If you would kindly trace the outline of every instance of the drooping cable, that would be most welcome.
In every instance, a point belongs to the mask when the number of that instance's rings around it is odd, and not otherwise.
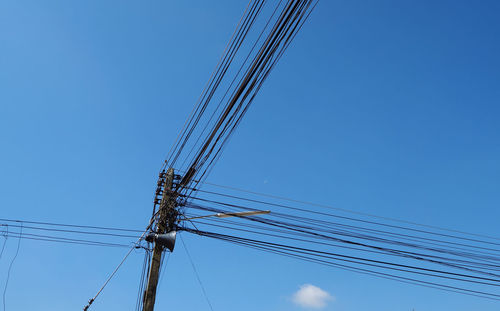
[[[18,255],[20,247],[20,243],[21,241],[19,238],[17,245],[16,251],[14,256],[11,261],[8,269],[7,276],[3,293],[3,311],[7,310],[6,309],[6,294],[10,278],[12,268],[15,261]],[[21,226],[21,234],[23,228]]]
[[[2,242],[2,247],[0,251],[0,261],[1,259],[7,242],[8,234],[8,225],[1,224],[0,226],[3,227],[5,227],[5,231],[1,231],[3,232],[1,234],[4,239],[3,244]]]
[[[99,295],[104,289],[106,286],[116,273],[123,264],[128,257],[136,247],[136,245],[134,245],[125,255],[122,260],[114,270],[109,276],[101,287],[94,296],[90,299],[88,303],[82,310],[87,311],[92,304]],[[137,241],[136,243],[140,242],[151,227],[153,223],[153,219],[152,219],[149,224],[144,231]]]
[[[212,310],[213,311],[214,310],[212,305],[209,299],[204,286],[200,278],[191,256],[184,241],[182,237],[182,235],[179,235],[181,241],[183,245],[191,265],[191,266],[199,284],[205,299],[211,311]]]
[[[332,266],[339,265],[332,262],[335,258],[332,257],[321,255],[316,254],[314,250],[310,250],[277,243],[272,243],[250,239],[209,232],[201,232],[197,230],[189,229],[185,229],[189,232],[205,236],[223,240],[229,242],[239,244],[250,247],[294,257],[300,259],[305,259],[309,261]],[[375,275],[391,277],[399,280],[416,282],[418,285],[431,286],[435,286],[445,290],[456,291],[467,294],[495,300],[499,300],[500,295],[475,289],[439,283],[433,281],[429,281],[407,277],[397,274],[378,271],[371,269],[362,268],[357,265],[360,263],[350,259],[335,259],[336,260],[350,263],[347,267],[360,271],[374,273]],[[368,263],[366,265],[377,269],[377,264],[372,264]],[[402,269],[400,269],[404,272],[409,272]]]

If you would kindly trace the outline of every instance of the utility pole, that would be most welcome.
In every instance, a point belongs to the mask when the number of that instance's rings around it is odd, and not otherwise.
[[[175,223],[179,216],[176,203],[177,195],[173,190],[174,174],[173,168],[168,168],[166,175],[160,174],[160,180],[165,179],[162,196],[159,207],[159,217],[157,223],[156,231],[146,236],[146,241],[153,242],[154,244],[153,254],[151,262],[147,282],[147,286],[143,298],[143,311],[154,311],[155,300],[161,262],[163,252],[166,248],[173,252],[175,241]],[[242,217],[265,214],[270,214],[269,210],[258,210],[254,211],[250,211],[227,213],[219,213],[211,215],[200,216],[191,218],[183,218],[179,220],[186,220],[209,217],[217,217],[221,218],[232,217]],[[161,187],[161,181],[157,184]]]
[[[172,192],[172,188],[174,177],[174,172],[173,168],[169,168],[166,173],[165,182],[162,197],[159,208],[159,218],[157,223],[156,234],[164,234],[174,229],[174,224],[176,216],[175,204],[176,200],[175,194]],[[154,241],[154,248],[147,282],[147,286],[144,297],[143,311],[153,311],[155,302],[157,286],[159,277],[159,273],[162,255],[164,248],[160,243]]]

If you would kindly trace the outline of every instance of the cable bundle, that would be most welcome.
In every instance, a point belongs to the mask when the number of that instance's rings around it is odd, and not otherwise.
[[[264,82],[310,14],[315,5],[312,0],[298,0],[280,1],[270,10],[266,10],[264,0],[255,0],[250,2],[226,48],[220,61],[211,77],[191,115],[168,156],[163,168],[170,167],[175,167],[178,172],[184,172],[176,190],[181,195],[187,200],[192,194],[191,188],[205,178],[210,169],[219,158],[224,147],[248,110]],[[261,16],[268,14],[267,18]]]
[[[398,281],[496,300],[500,300],[500,242],[498,238],[483,236],[367,215],[353,215],[343,211],[332,212],[306,202],[290,204],[282,199],[259,198],[255,194],[238,195],[198,189],[198,196],[193,198],[194,203],[186,204],[186,219],[214,213],[231,213],[245,211],[271,209],[271,214],[263,216],[225,218],[209,217],[183,221],[182,229],[188,232],[259,250],[319,264]]]

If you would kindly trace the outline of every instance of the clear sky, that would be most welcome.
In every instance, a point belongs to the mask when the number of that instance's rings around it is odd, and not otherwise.
[[[266,83],[208,180],[216,183],[332,205],[337,207],[495,236],[499,236],[500,195],[500,1],[325,1],[320,3]],[[245,7],[247,1],[74,1],[2,0],[0,8],[0,218],[9,218],[143,229],[151,213],[151,199],[160,166],[201,91]],[[388,310],[499,310],[499,303],[408,285],[278,257],[182,233],[215,311],[246,310],[300,310],[291,297],[304,284],[312,284],[333,295],[324,311]],[[93,296],[127,250],[22,240],[6,294],[6,310],[79,310]],[[181,244],[170,258],[158,291],[157,310],[209,310]],[[134,308],[143,257],[139,250],[132,255],[90,310],[130,310]],[[16,250],[16,239],[8,239],[0,264],[0,288],[3,292],[8,266]]]

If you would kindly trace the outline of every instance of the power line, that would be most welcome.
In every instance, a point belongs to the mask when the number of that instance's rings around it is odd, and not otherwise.
[[[11,232],[8,236],[13,238],[33,240],[50,242],[54,242],[70,244],[87,245],[93,246],[116,247],[129,247],[130,245],[116,243],[112,243],[99,241],[79,239],[74,239],[54,236],[46,235],[41,235],[25,233],[17,232]]]
[[[20,246],[20,242],[21,240],[19,239],[14,257],[12,259],[8,269],[6,281],[3,293],[3,310],[5,311],[6,309],[6,294],[10,277],[12,267],[16,258],[17,258],[19,251]],[[21,234],[23,228],[21,226]]]
[[[335,264],[329,261],[333,259],[322,255],[318,256],[314,254],[314,250],[299,248],[293,246],[276,243],[272,243],[239,237],[225,235],[217,233],[207,232],[186,228],[187,231],[197,234],[218,239],[237,244],[266,251],[283,254],[300,259],[305,259],[308,261],[325,264],[331,266],[335,266]],[[393,277],[401,280],[417,282],[420,285],[428,285],[437,286],[448,290],[457,291],[464,293],[495,300],[499,300],[500,295],[487,292],[449,285],[443,284],[417,279],[406,277],[399,275],[376,271],[347,265],[347,267],[361,271],[374,273],[378,275]],[[346,258],[337,260],[341,261],[350,262],[352,264],[358,264],[360,263]],[[366,266],[377,267],[376,264],[367,263]]]
[[[4,226],[6,227],[5,231],[1,234],[4,238],[4,239],[0,253],[0,259],[1,259],[6,245],[8,234],[8,226],[6,225],[1,224],[0,226],[4,227]]]
[[[491,239],[500,241],[500,237],[469,232],[437,226],[419,223],[411,221],[395,218],[383,216],[342,208],[334,207],[329,205],[312,202],[311,201],[299,200],[282,196],[268,194],[244,189],[236,187],[228,186],[204,181],[200,181],[200,183],[220,188],[241,192],[259,196],[291,202],[311,206],[323,208],[343,212],[385,220],[396,222],[404,223],[412,225],[445,231],[469,235],[478,237]],[[199,189],[195,189],[195,191],[202,191]]]
[[[134,246],[130,248],[130,249],[123,258],[122,260],[106,280],[102,286],[95,295],[95,296],[90,299],[88,303],[83,309],[85,311],[89,310],[88,309],[100,294],[122,265],[131,253],[136,247],[137,246]],[[139,238],[136,243],[139,243],[150,228],[153,223],[153,221],[152,220]]]
[[[333,233],[357,238],[366,239],[382,242],[388,242],[392,244],[396,244],[402,246],[419,248],[432,251],[445,252],[456,255],[463,256],[468,256],[474,258],[480,258],[484,260],[494,260],[496,261],[500,260],[497,254],[492,254],[481,251],[482,247],[476,247],[479,249],[474,249],[474,253],[461,251],[456,251],[456,247],[439,248],[428,246],[421,244],[408,243],[407,241],[402,241],[383,239],[372,236],[362,235],[343,230],[341,231],[337,230],[333,231],[329,228],[325,229],[320,226],[313,227],[304,225],[305,222],[300,218],[298,219],[298,223],[292,223],[274,220],[270,220],[264,217],[245,217],[244,220],[254,221],[273,226],[276,226],[295,231],[304,232],[304,230],[314,230],[329,234]],[[224,213],[228,211],[198,205],[190,204],[189,207],[213,212],[220,212]],[[236,205],[224,203],[220,203],[227,207],[235,207],[239,209],[248,210],[248,208]],[[494,249],[490,249],[499,253],[500,250]],[[272,212],[270,217],[274,217]],[[322,235],[314,235],[322,237]],[[306,232],[310,233],[312,232],[308,231]]]
[[[344,239],[316,232],[318,230],[330,233],[319,227],[312,227],[299,224],[268,219],[273,213],[268,216],[236,218],[242,221],[260,222],[264,227],[258,227],[259,231],[242,229],[241,231],[256,234],[260,234],[270,237],[290,239],[299,242],[319,244],[325,246],[336,246],[329,243],[314,241],[316,239],[325,239],[340,243],[345,243],[352,246],[366,248],[373,253],[382,253],[428,263],[442,265],[448,268],[466,270],[468,274],[454,272],[440,269],[428,268],[428,267],[367,258],[336,253],[315,250],[313,255],[323,257],[326,253],[330,260],[339,260],[339,257],[353,261],[357,264],[365,264],[369,262],[376,265],[380,268],[398,270],[402,268],[408,268],[416,271],[405,271],[405,273],[417,273],[421,271],[425,276],[443,278],[435,273],[442,273],[450,275],[452,280],[465,281],[464,277],[478,280],[483,284],[486,278],[490,282],[500,282],[500,275],[488,271],[498,271],[500,266],[491,264],[487,262],[495,259],[496,263],[500,261],[500,257],[480,256],[470,253],[459,252],[442,249],[431,248],[424,245],[417,245],[379,238],[342,231],[335,231],[336,234],[347,234],[353,237],[372,240],[377,242],[390,243],[406,247],[417,247],[428,251],[449,253],[457,258],[452,258],[426,253],[410,252],[405,250],[367,244]],[[212,212],[225,213],[229,211],[189,204],[188,206]],[[310,239],[299,239],[292,231],[309,238]],[[285,234],[276,235],[268,232],[277,231]],[[206,218],[206,221],[219,221],[221,220]],[[302,247],[303,251],[309,252],[309,248]],[[225,226],[216,225],[228,229],[236,229]],[[461,257],[472,258],[473,260],[460,259]],[[295,252],[301,252],[296,245]],[[193,220],[197,224],[202,223],[197,220]],[[342,247],[346,249],[354,249],[351,247]],[[479,276],[483,274],[491,277]],[[297,218],[298,223],[302,218]],[[489,283],[486,285],[494,285],[493,283]],[[265,226],[272,226],[267,229]]]
[[[149,273],[149,268],[151,257],[151,252],[147,247],[145,253],[144,257],[143,266],[141,270],[141,275],[137,298],[136,303],[136,311],[140,311],[142,309],[143,301],[143,294],[145,290],[146,283],[145,282],[146,278]]]
[[[135,235],[129,235],[117,234],[102,232],[86,231],[72,230],[58,229],[41,227],[31,226],[24,226],[25,229],[39,230],[44,231],[56,232],[71,233],[83,234],[92,235],[97,235],[113,237],[128,238],[136,238],[139,236]],[[12,227],[20,227],[22,226],[16,225],[9,225]]]
[[[406,272],[456,280],[493,286],[500,286],[500,278],[482,277],[470,274],[458,273],[443,270],[433,269],[405,264],[400,264],[392,262],[372,259],[368,258],[324,251],[284,244],[239,237],[216,233],[208,232],[210,233],[203,232],[202,235],[209,234],[213,234],[227,238],[236,239],[252,243],[265,245],[285,249],[292,249],[296,252],[310,254],[314,253],[314,256],[323,257],[335,260],[341,260],[355,262],[361,264],[375,265],[382,268],[387,269],[399,270],[404,269],[411,269],[416,271],[404,270]],[[182,228],[190,232],[199,232],[197,230]]]
[[[365,223],[398,229],[402,229],[415,232],[430,234],[439,236],[452,238],[494,245],[500,246],[500,243],[492,242],[453,235],[412,228],[395,225],[391,225],[386,223],[377,222],[350,217],[329,213],[316,211],[282,204],[247,198],[231,195],[209,191],[197,189],[197,191],[204,193],[209,194],[255,203],[278,207],[292,210],[302,212],[331,217],[348,220]],[[193,197],[194,200],[200,200],[202,201],[220,204],[228,204],[219,201],[209,200],[197,197]],[[315,206],[317,204],[310,203]],[[306,202],[302,202],[306,204]]]
[[[205,299],[211,310],[213,311],[213,307],[210,301],[206,292],[205,288],[202,283],[198,273],[191,256],[183,239],[181,235],[179,235],[180,238],[185,250],[192,267],[202,291]]]
[[[189,198],[191,190],[186,187],[193,182],[197,183],[195,177],[200,176],[198,180],[204,178],[211,167],[220,156],[221,151],[242,119],[266,79],[307,18],[317,2],[308,0],[290,0],[282,5],[280,1],[251,47],[250,51],[239,68],[234,69],[236,74],[223,94],[208,120],[199,130],[198,139],[190,145],[190,151],[186,151],[187,157],[184,157],[184,162],[189,161],[177,191],[186,194]],[[187,123],[183,128],[182,133],[175,143],[165,162],[163,169],[168,165],[173,168],[182,155],[184,150],[201,121],[211,102],[216,101],[216,91],[223,87],[224,78],[227,73],[232,72],[232,64],[246,38],[251,31],[266,2],[262,0],[255,0],[250,2],[235,32],[231,38],[215,71],[212,75]],[[207,128],[210,129],[207,136],[202,139]],[[193,150],[198,151],[191,157]],[[212,118],[219,112],[218,118]],[[227,93],[231,95],[226,100]],[[179,169],[185,169],[182,164]]]
[[[209,136],[181,182],[181,188],[191,183],[196,175],[201,175],[199,179],[203,179],[203,177],[210,167],[218,157],[221,151],[246,112],[264,82],[293,37],[305,16],[309,16],[311,1],[289,1],[281,13],[276,23],[258,53],[255,57],[244,79],[237,89],[237,91],[232,98],[223,114]],[[201,168],[208,159],[210,163],[201,170]],[[217,150],[214,156],[210,159],[213,150]],[[229,120],[223,126],[226,119]],[[235,106],[240,99],[241,95],[241,101]],[[233,107],[237,108],[232,112]]]
[[[254,234],[291,240],[300,242],[304,242],[321,245],[358,251],[395,256],[400,256],[399,252],[406,253],[443,260],[459,263],[461,266],[466,267],[480,268],[493,271],[500,271],[500,265],[494,265],[478,262],[453,258],[410,252],[398,251],[394,253],[380,251],[369,249],[363,249],[349,246],[317,241],[306,234],[286,235],[287,232],[283,230],[239,223],[220,219],[211,219],[211,221],[234,224],[239,227],[256,228],[263,231],[258,231],[234,227],[196,220],[192,222],[204,225],[243,232]],[[275,234],[270,232],[285,233],[283,234]],[[306,238],[298,238],[302,236]]]
[[[34,221],[15,219],[10,219],[0,218],[0,221],[11,222],[23,223],[28,224],[35,224],[44,225],[57,226],[70,227],[79,228],[98,229],[115,231],[136,232],[140,233],[144,231],[140,230],[128,229],[122,228],[110,227],[94,226],[86,225],[68,224],[60,223],[46,222]]]

